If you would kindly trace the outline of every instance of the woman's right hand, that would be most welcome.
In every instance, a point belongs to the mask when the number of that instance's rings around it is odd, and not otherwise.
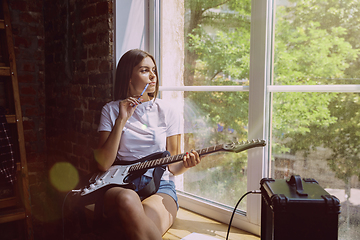
[[[141,100],[143,99],[138,100],[139,97],[129,97],[119,102],[119,113],[118,120],[119,118],[126,121],[133,115],[137,105],[141,104]]]
[[[100,132],[99,144],[97,149],[94,150],[94,154],[95,158],[98,163],[98,168],[102,171],[106,171],[113,163],[116,157],[119,146],[123,128],[124,128],[126,121],[131,117],[135,110],[137,105],[141,103],[142,99],[138,100],[139,96],[138,97],[134,96],[135,97],[130,97],[123,100],[119,102],[119,115],[111,132],[106,131]]]

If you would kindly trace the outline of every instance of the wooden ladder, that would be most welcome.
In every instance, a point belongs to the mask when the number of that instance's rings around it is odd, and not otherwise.
[[[0,68],[0,78],[8,88],[9,101],[11,101],[9,109],[5,109],[10,113],[6,115],[7,122],[15,127],[18,136],[14,137],[18,141],[15,145],[19,146],[14,151],[18,151],[18,155],[20,160],[16,165],[16,171],[17,181],[15,186],[14,196],[3,199],[0,199],[0,224],[9,222],[20,221],[24,221],[26,228],[24,234],[27,235],[26,239],[33,239],[33,233],[31,215],[31,209],[29,185],[25,146],[21,107],[20,100],[16,66],[14,49],[12,31],[10,20],[10,14],[7,0],[1,0],[0,11],[0,43],[1,57]]]

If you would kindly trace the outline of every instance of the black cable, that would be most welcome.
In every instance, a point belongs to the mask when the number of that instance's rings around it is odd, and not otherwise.
[[[226,240],[228,240],[229,235],[232,222],[234,216],[237,208],[238,206],[245,196],[247,196],[247,195],[252,193],[257,194],[261,193],[261,191],[257,190],[253,190],[251,191],[250,191],[244,194],[239,200],[235,206],[235,208],[234,209],[231,217],[230,220],[227,232]]]
[[[67,198],[70,193],[78,192],[81,190],[72,190],[68,192],[65,197],[63,201],[62,208],[62,223],[63,227],[62,225],[63,236],[63,240],[65,240],[65,224],[64,215],[64,211],[65,203]]]
[[[65,203],[66,199],[71,192],[70,190],[66,195],[63,201],[62,210],[62,226],[63,224],[62,228],[63,234],[63,239],[65,239],[65,224],[64,215],[64,211]]]

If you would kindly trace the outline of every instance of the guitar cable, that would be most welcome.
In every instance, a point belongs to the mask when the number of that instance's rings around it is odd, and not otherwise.
[[[243,199],[243,198],[249,194],[261,194],[261,191],[259,190],[251,190],[253,191],[249,191],[242,196],[237,203],[238,204],[236,204],[231,217],[230,220],[228,227],[227,233],[226,240],[228,240],[229,235],[232,222],[234,216],[237,208],[240,203]]]
[[[65,240],[65,222],[64,213],[65,203],[67,198],[70,193],[76,193],[82,191],[80,190],[72,190],[70,191],[66,194],[64,199],[63,201],[61,213],[62,217],[62,230],[63,240]]]

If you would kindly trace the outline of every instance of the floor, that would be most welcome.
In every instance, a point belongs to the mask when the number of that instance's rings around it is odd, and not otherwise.
[[[211,219],[207,218],[184,209],[180,208],[176,219],[173,225],[169,231],[163,236],[163,240],[177,240],[181,239],[188,240],[207,240],[226,239],[228,225],[220,223]],[[260,237],[244,231],[235,228],[231,228],[229,236],[229,240],[260,240]]]

